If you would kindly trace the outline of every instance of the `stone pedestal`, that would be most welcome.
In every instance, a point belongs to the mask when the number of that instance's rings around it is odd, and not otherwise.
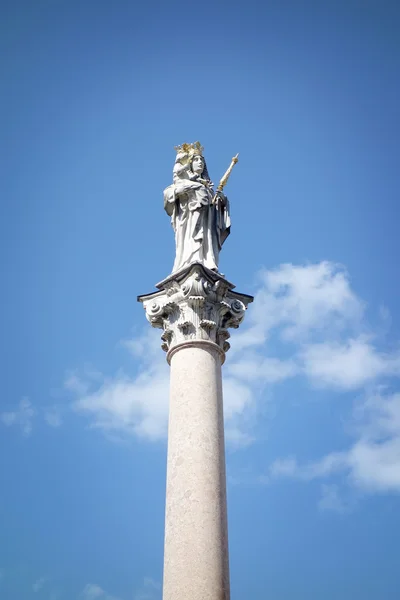
[[[160,291],[137,298],[143,303],[147,317],[152,325],[163,329],[162,347],[167,353],[167,359],[171,367],[170,404],[169,420],[165,535],[163,600],[229,600],[229,572],[223,410],[221,365],[229,348],[229,328],[238,327],[244,317],[246,307],[253,297],[233,292],[234,286],[222,276],[196,263],[156,285]]]

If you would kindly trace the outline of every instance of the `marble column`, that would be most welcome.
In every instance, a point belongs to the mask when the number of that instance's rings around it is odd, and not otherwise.
[[[167,359],[171,367],[170,400],[168,443],[163,600],[229,600],[229,570],[222,382],[221,367],[228,349],[229,327],[237,328],[243,319],[246,308],[252,297],[232,291],[234,287],[224,277],[196,263],[158,284],[159,292],[138,297],[143,303],[147,317],[152,325],[163,329],[162,347],[167,353]]]

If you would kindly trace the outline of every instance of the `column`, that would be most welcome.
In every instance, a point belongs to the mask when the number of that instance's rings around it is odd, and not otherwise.
[[[162,347],[167,353],[167,359],[171,367],[165,531],[163,600],[229,600],[229,570],[222,381],[221,367],[228,349],[229,327],[239,327],[251,297],[233,291],[234,286],[220,275],[197,263],[157,284],[160,291],[138,298],[145,307],[147,318],[154,327],[163,328]]]
[[[212,342],[188,342],[172,354],[171,364],[170,411],[169,416],[164,568],[163,600],[187,599],[194,600],[229,600],[229,572],[227,526],[225,461],[221,369],[221,349]]]

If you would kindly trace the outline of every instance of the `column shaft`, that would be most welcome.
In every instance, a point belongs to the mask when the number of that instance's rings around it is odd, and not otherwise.
[[[169,417],[166,508],[163,600],[230,600],[226,500],[226,482],[222,390],[221,361],[221,350],[214,343],[198,344],[190,342],[173,353],[171,360],[170,408]]]

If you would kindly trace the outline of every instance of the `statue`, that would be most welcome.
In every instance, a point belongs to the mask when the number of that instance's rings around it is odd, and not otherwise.
[[[171,218],[171,223],[175,233],[176,255],[172,274],[196,262],[200,263],[207,268],[218,272],[219,253],[223,244],[230,232],[230,220],[228,199],[223,192],[223,188],[227,181],[234,165],[238,160],[237,156],[232,159],[232,163],[222,179],[215,193],[210,179],[200,142],[175,147],[177,154],[173,171],[173,184],[164,189],[164,207],[167,213]]]

